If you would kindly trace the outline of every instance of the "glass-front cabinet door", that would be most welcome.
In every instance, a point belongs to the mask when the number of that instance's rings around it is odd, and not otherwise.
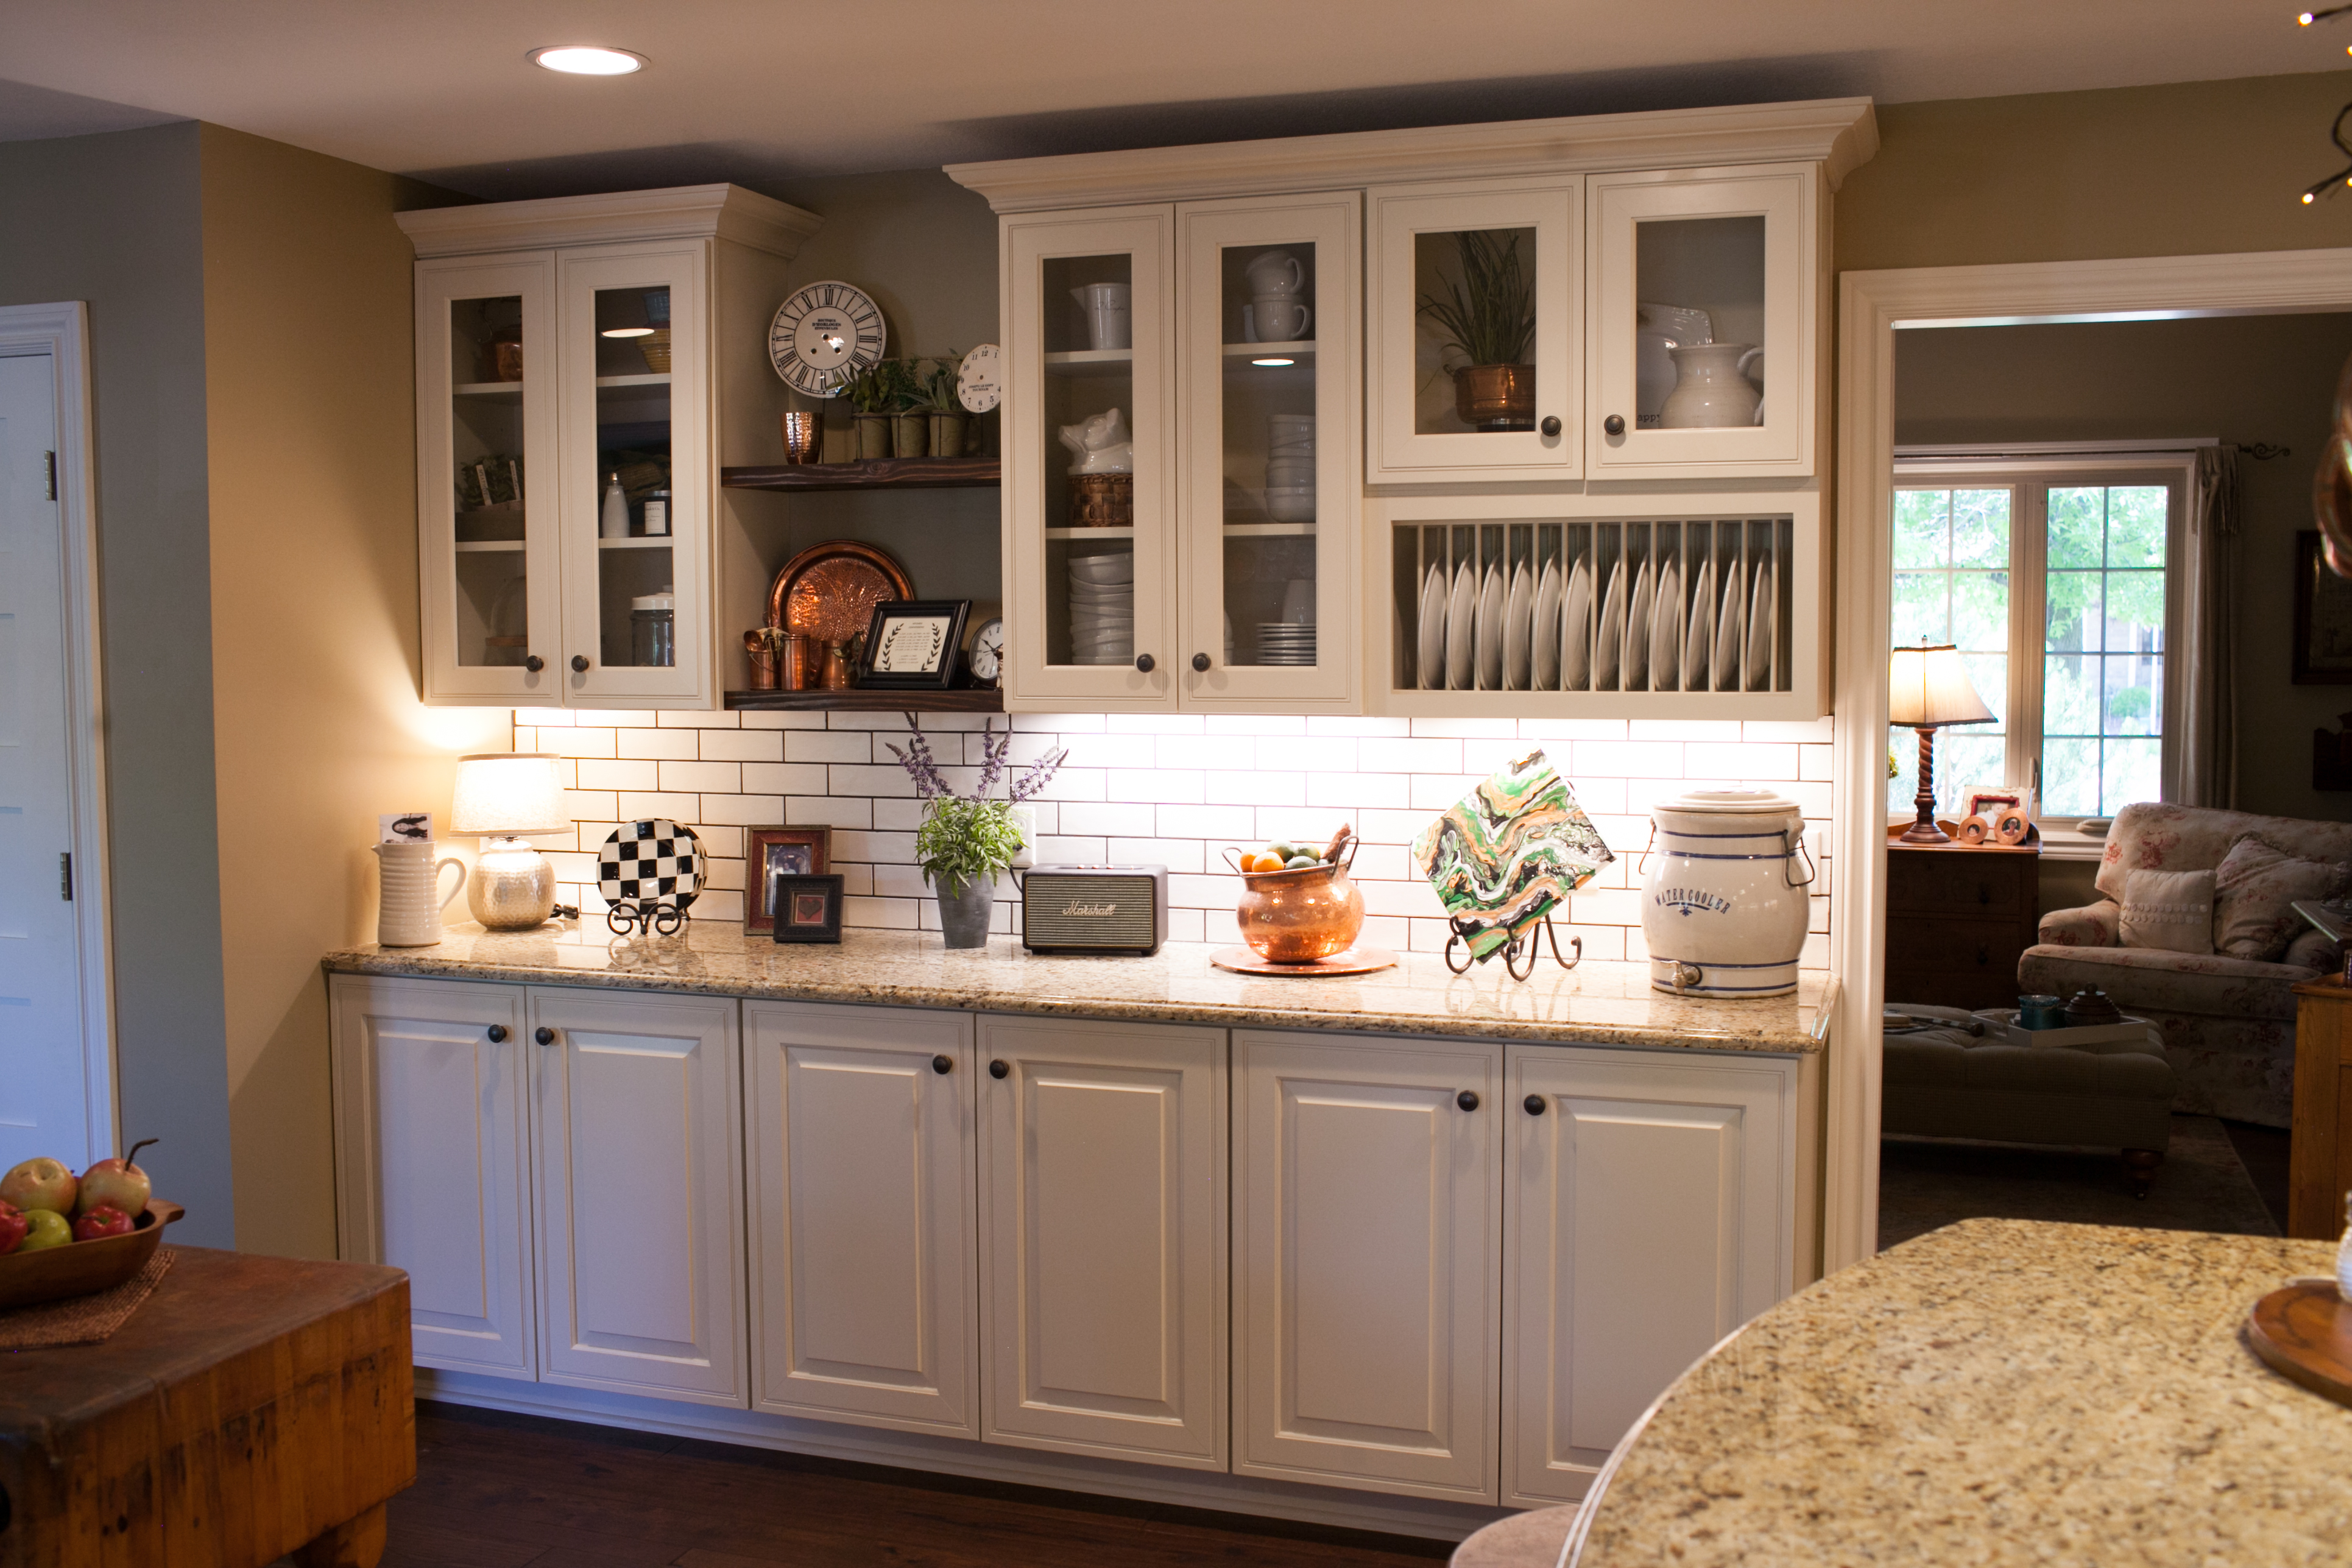
[[[438,698],[551,706],[560,702],[561,594],[555,519],[560,499],[556,450],[555,268],[551,253],[485,263],[470,261],[421,266],[417,277],[418,479],[424,653],[427,690]]]
[[[1818,170],[1809,165],[1597,175],[1590,178],[1591,308],[1587,471],[1591,478],[1667,478],[1809,475],[1815,466],[1818,300]]]
[[[1581,474],[1583,182],[1575,175],[1538,179],[1373,187],[1369,194],[1370,384],[1373,404],[1367,477],[1370,483],[1571,479]]]
[[[1354,700],[1359,371],[1354,258],[1360,242],[1360,197],[1345,194],[1192,204],[1179,208],[1179,318],[1181,470],[1179,537],[1183,705],[1190,707],[1343,706]]]
[[[1118,711],[1170,708],[1177,703],[1171,352],[1174,208],[1155,206],[1036,216],[1006,224],[1003,289],[1008,367],[1003,434],[1007,707],[1035,710],[1071,701]]]

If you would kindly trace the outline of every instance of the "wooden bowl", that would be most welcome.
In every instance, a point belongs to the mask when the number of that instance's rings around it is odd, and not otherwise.
[[[152,1198],[129,1235],[80,1242],[28,1254],[19,1253],[0,1257],[0,1310],[97,1293],[134,1278],[148,1263],[160,1245],[164,1226],[184,1215],[182,1205]]]

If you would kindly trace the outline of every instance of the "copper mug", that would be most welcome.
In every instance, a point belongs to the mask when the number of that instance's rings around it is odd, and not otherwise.
[[[777,659],[778,687],[785,690],[806,690],[817,688],[823,668],[824,645],[814,637],[789,636],[781,639]]]
[[[1349,876],[1359,840],[1349,837],[1338,859],[1298,869],[1269,872],[1239,872],[1244,888],[1235,913],[1243,941],[1265,962],[1280,963],[1309,963],[1347,952],[1360,933],[1365,918],[1364,899]],[[1228,863],[1238,871],[1234,849],[1224,851]]]
[[[751,689],[754,690],[771,690],[778,689],[779,639],[769,637],[767,627],[745,632],[743,640],[749,661]]]

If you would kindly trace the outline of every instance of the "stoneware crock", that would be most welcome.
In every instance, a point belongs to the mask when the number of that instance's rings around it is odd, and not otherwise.
[[[1271,963],[1312,963],[1344,952],[1353,945],[1366,917],[1363,897],[1349,877],[1357,840],[1350,837],[1338,860],[1293,870],[1239,874],[1244,887],[1235,915],[1242,940],[1263,958]]]
[[[1643,892],[1643,921],[1654,989],[1685,994],[1736,998],[1781,995],[1793,992],[1808,921],[1811,863],[1803,858],[1801,812],[1796,804],[1768,790],[1694,790],[1653,807],[1654,829]]]

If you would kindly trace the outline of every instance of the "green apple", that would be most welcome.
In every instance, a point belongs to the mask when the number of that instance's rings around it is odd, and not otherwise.
[[[21,1253],[34,1252],[71,1244],[74,1239],[71,1226],[61,1213],[47,1209],[25,1210],[25,1217],[28,1224],[26,1235],[17,1249]]]

